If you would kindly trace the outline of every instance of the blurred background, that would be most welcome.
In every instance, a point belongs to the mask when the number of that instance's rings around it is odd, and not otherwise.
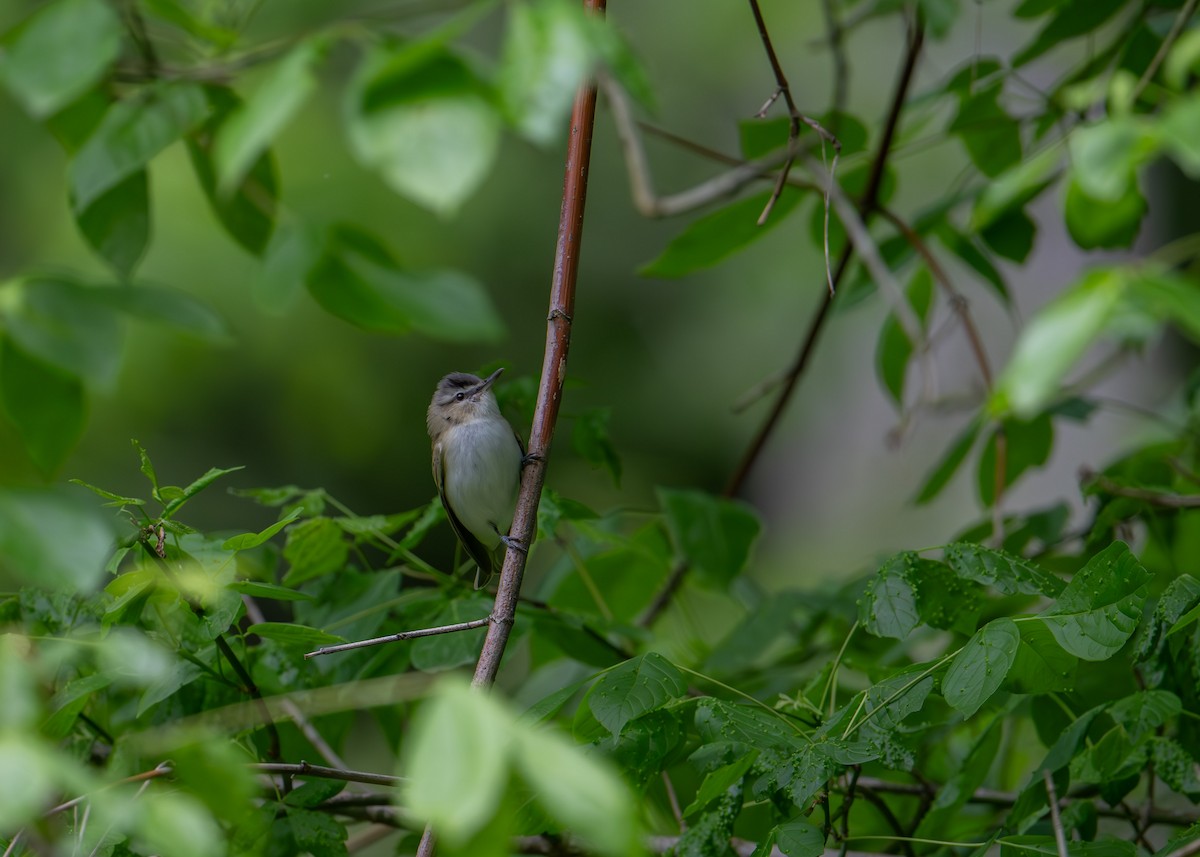
[[[508,382],[539,373],[563,169],[562,147],[541,151],[509,134],[490,178],[455,218],[443,221],[401,198],[354,161],[341,131],[342,90],[359,57],[343,45],[323,70],[321,88],[276,144],[282,192],[281,221],[319,225],[345,220],[371,228],[412,266],[461,267],[485,283],[509,331],[498,346],[466,347],[365,333],[324,312],[301,288],[285,306],[262,299],[262,265],[228,238],[211,215],[181,144],[172,147],[151,164],[153,237],[139,278],[202,296],[228,320],[232,339],[220,348],[141,324],[129,328],[121,376],[111,389],[93,394],[84,438],[60,473],[123,493],[146,493],[130,438],[149,449],[164,483],[185,484],[211,466],[245,465],[228,486],[322,485],[357,513],[390,513],[423,504],[434,494],[423,415],[436,381],[447,372],[504,364]],[[825,287],[823,258],[810,239],[809,222],[820,200],[810,199],[748,251],[706,271],[676,280],[647,279],[638,274],[695,215],[652,223],[634,212],[611,118],[602,100],[594,148],[566,397],[547,486],[598,509],[653,507],[655,485],[720,490],[767,411],[770,397],[734,413],[745,393],[790,366]],[[968,417],[970,408],[921,417],[896,437],[897,416],[874,374],[875,341],[887,308],[876,298],[839,310],[743,494],[766,519],[751,572],[768,586],[806,585],[850,576],[890,550],[940,544],[983,515],[970,466],[929,506],[913,507],[911,497]],[[644,117],[664,129],[736,156],[738,122],[752,117],[775,88],[749,10],[741,2],[611,2],[609,13],[643,61],[658,101]],[[34,269],[108,276],[75,229],[65,195],[65,158],[57,143],[0,90],[0,281]],[[1060,432],[1049,466],[1023,477],[1006,502],[1026,509],[1065,500],[1081,509],[1075,473],[1083,465],[1097,468],[1160,427],[1153,412],[1166,410],[1188,356],[1170,340],[1127,364],[1101,391],[1113,401],[1080,428]],[[943,259],[979,322],[993,367],[1002,366],[1021,322],[1091,261],[1064,235],[1058,189],[1033,210],[1040,222],[1034,252],[1023,269],[1000,262],[1014,298],[1011,312],[976,277]],[[832,80],[819,3],[763,0],[762,7],[801,110],[816,116],[829,108]],[[919,98],[978,55],[1007,56],[1036,31],[1010,19],[1011,2],[969,3],[945,40],[927,42],[913,91]],[[969,163],[960,144],[942,131],[954,107],[933,103],[923,126],[901,128],[900,182],[891,208],[910,216],[956,180]],[[251,28],[252,41],[294,36],[334,17],[422,32],[443,19],[435,3],[264,0]],[[876,134],[896,77],[905,36],[897,18],[864,23],[847,41],[851,72],[846,107]],[[621,485],[571,452],[571,416],[594,407],[611,408],[610,433],[624,466]],[[1176,232],[1189,189],[1167,168],[1150,176],[1150,212],[1138,245],[1158,246]],[[943,396],[978,403],[983,390],[958,328],[936,344],[937,387]],[[211,491],[195,501],[186,520],[206,530],[254,531],[270,522],[270,511]],[[647,144],[658,191],[676,192],[720,171],[694,154],[653,138]],[[0,420],[0,482],[38,484],[11,428]],[[486,63],[495,57],[503,16],[497,7],[466,39]],[[1034,85],[1050,85],[1078,56],[1059,50],[1028,67]],[[23,0],[0,0],[0,29],[8,29],[38,5]],[[431,559],[448,561],[452,542],[448,527],[427,547]],[[939,305],[933,330],[949,316]]]

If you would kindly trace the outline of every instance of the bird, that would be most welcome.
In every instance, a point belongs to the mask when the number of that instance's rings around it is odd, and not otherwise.
[[[525,547],[508,534],[512,523],[522,467],[527,459],[522,441],[500,411],[492,386],[502,372],[502,367],[485,378],[462,372],[449,373],[438,382],[427,412],[427,426],[432,446],[432,471],[441,501],[453,530],[469,556],[478,566],[475,581],[476,590],[485,587],[497,568],[497,556],[500,546],[523,551]]]

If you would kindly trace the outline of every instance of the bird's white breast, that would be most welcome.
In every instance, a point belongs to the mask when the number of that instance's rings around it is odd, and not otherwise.
[[[465,527],[490,549],[495,549],[500,540],[496,532],[507,534],[512,522],[521,466],[520,448],[510,426],[502,419],[475,419],[450,427],[442,440],[445,472],[445,492],[451,508]]]

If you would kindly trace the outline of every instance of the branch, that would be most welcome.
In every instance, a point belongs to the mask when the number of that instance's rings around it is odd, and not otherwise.
[[[578,89],[570,119],[561,210],[550,292],[545,351],[528,450],[529,466],[524,468],[510,534],[526,547],[531,546],[536,532],[538,504],[545,479],[547,460],[562,398],[574,309],[597,94],[595,81],[587,81]],[[515,618],[527,555],[525,550],[507,550],[487,632],[471,683],[480,688],[490,687],[496,678]],[[432,857],[436,846],[432,829],[427,825],[417,850],[417,857]],[[605,10],[605,0],[584,0],[584,10],[601,17]]]
[[[1080,481],[1087,487],[1097,487],[1110,495],[1138,500],[1160,507],[1172,509],[1181,509],[1200,508],[1200,494],[1186,495],[1122,485],[1104,476],[1084,468],[1080,473]]]
[[[1053,777],[1049,769],[1044,769],[1042,773],[1050,809],[1052,825],[1059,857],[1068,857],[1068,849],[1066,836],[1063,827],[1059,807],[1059,801],[1053,781]]]
[[[305,761],[297,763],[256,763],[249,765],[250,770],[260,773],[293,776],[304,776],[388,786],[397,786],[406,781],[404,778],[389,775],[313,765]]]
[[[489,624],[492,620],[492,615],[478,619],[449,625],[407,631],[370,639],[323,647],[305,654],[305,659],[310,659],[314,657],[410,639],[477,629]]]

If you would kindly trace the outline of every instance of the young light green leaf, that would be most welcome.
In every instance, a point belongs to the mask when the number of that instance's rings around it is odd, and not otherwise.
[[[381,48],[368,56],[348,92],[349,137],[356,156],[367,166],[378,170],[393,190],[444,217],[452,216],[486,177],[498,150],[501,124],[490,87],[461,59],[439,44],[408,43],[390,50]]]
[[[1064,215],[1069,234],[1078,246],[1084,249],[1129,247],[1138,234],[1143,219],[1148,209],[1147,204],[1135,181],[1130,182],[1124,194],[1114,202],[1103,202],[1088,195],[1076,181],[1072,180],[1067,187]]]
[[[224,550],[236,551],[250,549],[266,542],[285,527],[299,518],[301,510],[297,508],[292,510],[288,515],[265,529],[257,533],[246,533],[229,538],[221,545]]]
[[[35,118],[46,117],[74,101],[102,77],[119,54],[123,27],[117,13],[104,0],[57,0],[43,6],[33,15],[3,37],[0,50],[0,80]]]
[[[100,124],[72,159],[68,172],[73,204],[76,210],[84,210],[102,194],[142,168],[162,150],[201,123],[209,110],[203,88],[191,83],[170,82],[154,85],[135,97],[114,103],[108,110]]]
[[[86,409],[83,388],[79,380],[32,356],[16,346],[8,336],[0,339],[0,409],[15,429],[31,461],[42,474],[49,476],[58,470],[82,434]]]
[[[1074,129],[1068,139],[1071,155],[1071,177],[1087,196],[1103,203],[1115,203],[1126,194],[1135,177],[1137,168],[1157,150],[1157,141],[1144,123],[1132,116],[1107,118],[1090,126]]]
[[[242,470],[245,466],[237,466],[230,468],[211,468],[204,474],[182,489],[175,488],[171,489],[164,487],[158,490],[159,499],[166,500],[162,517],[168,518],[175,514],[182,506],[218,479],[225,475]],[[171,495],[166,494],[170,489]]]
[[[869,584],[858,604],[859,620],[868,631],[874,635],[904,640],[921,622],[912,570],[920,559],[916,553],[904,552],[892,556],[885,561]]]
[[[789,188],[779,196],[768,220],[760,226],[757,221],[771,196],[771,192],[761,193],[732,203],[694,221],[681,233],[674,238],[660,256],[639,268],[639,274],[651,277],[676,278],[713,265],[757,240],[784,220],[802,199],[799,191]]]
[[[1062,647],[1083,660],[1098,661],[1112,657],[1123,647],[1137,627],[1146,597],[1145,584],[1152,576],[1138,561],[1123,542],[1115,542],[1092,558],[1074,577],[1059,596],[1055,610],[1041,617]]]
[[[667,526],[677,553],[687,559],[696,573],[698,581],[714,588],[725,588],[742,571],[761,529],[761,523],[753,510],[742,502],[713,496],[702,492],[659,488],[657,492],[659,501],[665,513]]]
[[[1020,636],[1017,624],[1004,616],[989,623],[974,635],[952,661],[942,682],[942,693],[947,702],[966,718],[971,717],[1001,686],[1016,658]]]
[[[536,800],[556,822],[577,835],[591,852],[618,857],[639,853],[637,811],[628,787],[604,759],[568,742],[564,736],[546,727],[515,723],[514,728],[514,759],[523,779],[531,786]]]
[[[228,198],[243,181],[277,135],[315,89],[318,82],[314,72],[328,50],[328,39],[322,36],[303,40],[277,63],[255,91],[240,107],[235,108],[217,131],[212,146],[212,155],[215,168],[217,196]]]
[[[657,653],[650,652],[629,660],[603,675],[596,683],[586,697],[588,707],[599,722],[617,738],[628,722],[682,695],[687,689],[682,677],[673,664]]]
[[[997,382],[989,407],[996,414],[1012,413],[1025,418],[1035,415],[1057,394],[1061,381],[1103,332],[1113,317],[1127,285],[1127,278],[1117,269],[1103,269],[1090,272],[1038,313],[1028,324],[1018,340],[1012,356]]]
[[[403,804],[417,818],[432,825],[439,838],[454,848],[464,843],[483,827],[497,810],[510,776],[510,758],[514,749],[512,716],[493,696],[474,690],[461,681],[441,681],[433,694],[418,710],[409,735],[403,744],[407,761],[404,771],[408,778],[403,789]]]

